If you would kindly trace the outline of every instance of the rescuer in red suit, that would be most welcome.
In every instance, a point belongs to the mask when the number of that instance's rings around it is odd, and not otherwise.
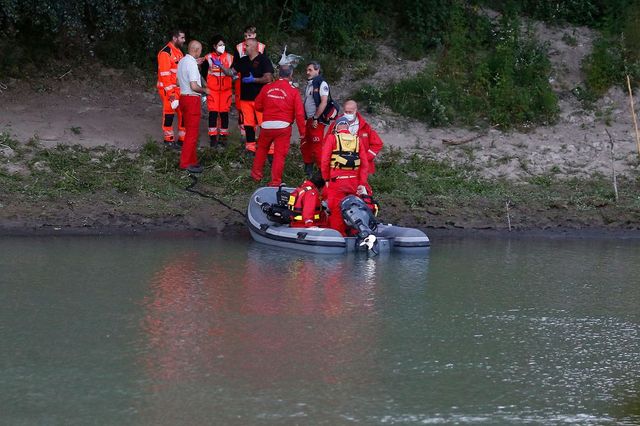
[[[323,143],[321,162],[321,168],[322,176],[326,182],[327,201],[330,212],[329,221],[329,227],[338,231],[346,237],[346,226],[342,217],[340,206],[341,201],[348,195],[356,195],[359,191],[362,192],[367,184],[369,164],[366,149],[357,136],[349,133],[349,123],[346,118],[342,117],[335,122],[335,132],[327,134]]]
[[[291,82],[293,67],[282,64],[279,68],[279,79],[263,87],[255,100],[255,109],[262,114],[263,119],[260,133],[257,143],[256,156],[253,162],[251,177],[256,181],[260,181],[263,176],[263,170],[270,145],[274,144],[274,150],[270,186],[279,186],[282,181],[282,173],[284,169],[285,159],[289,149],[293,122],[296,122],[301,140],[305,135],[305,129],[304,110],[300,94]]]

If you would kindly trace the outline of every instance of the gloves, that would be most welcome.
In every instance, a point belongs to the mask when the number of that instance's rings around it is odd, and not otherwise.
[[[206,104],[207,100],[207,96],[205,95],[203,96],[201,96],[201,100],[202,104]]]
[[[212,63],[218,67],[222,67],[222,64],[220,60],[218,59],[214,59],[213,58]]]
[[[366,188],[364,185],[359,185],[357,188],[356,194],[360,196],[363,195],[368,195]]]
[[[242,80],[243,83],[252,83],[256,80],[255,79],[251,72],[248,77],[243,77]]]
[[[173,110],[176,110],[178,108],[179,104],[179,100],[175,99],[176,100],[171,101],[170,105]]]

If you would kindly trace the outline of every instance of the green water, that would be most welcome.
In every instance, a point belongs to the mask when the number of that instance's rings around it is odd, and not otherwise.
[[[390,424],[640,424],[640,242],[600,240],[436,240],[428,257],[316,257],[230,239],[76,237],[72,238],[5,238],[0,240],[0,425],[33,425]]]

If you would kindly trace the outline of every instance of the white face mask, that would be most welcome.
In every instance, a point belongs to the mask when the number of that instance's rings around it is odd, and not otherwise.
[[[356,116],[355,114],[349,114],[345,113],[344,116],[348,120],[351,122],[355,120]]]
[[[225,45],[221,45],[216,47],[216,51],[220,54],[224,53],[225,51]]]

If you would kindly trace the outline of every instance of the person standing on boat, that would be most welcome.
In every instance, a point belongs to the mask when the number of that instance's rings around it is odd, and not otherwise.
[[[303,227],[324,226],[326,222],[326,215],[323,211],[321,201],[322,201],[320,193],[325,185],[325,181],[320,174],[316,173],[310,178],[306,180],[297,188],[291,193],[288,204],[288,208],[294,213],[290,226],[293,227]]]
[[[351,134],[357,135],[367,151],[367,156],[369,163],[369,175],[375,172],[375,160],[383,147],[383,142],[379,135],[358,111],[358,106],[356,101],[352,100],[347,100],[343,106],[344,114],[338,117],[344,117],[348,119],[349,123],[349,130]],[[333,132],[334,124],[332,123],[328,130],[328,133]]]
[[[327,134],[323,143],[321,162],[321,170],[323,179],[327,182],[326,189],[328,206],[330,211],[328,226],[338,231],[346,237],[346,227],[340,209],[340,204],[347,195],[356,195],[363,192],[367,184],[369,165],[367,152],[357,135],[352,135],[349,131],[349,122],[347,118],[341,117],[335,122],[335,132]]]
[[[264,166],[268,152],[273,144],[274,149],[271,176],[271,181],[268,185],[277,187],[281,184],[286,156],[289,150],[292,131],[292,124],[296,122],[301,139],[305,137],[304,110],[300,94],[292,84],[293,67],[289,65],[279,65],[279,79],[264,86],[255,99],[255,110],[261,114],[263,119],[261,129],[257,143],[256,153],[251,170],[251,178],[258,182],[262,179]]]

